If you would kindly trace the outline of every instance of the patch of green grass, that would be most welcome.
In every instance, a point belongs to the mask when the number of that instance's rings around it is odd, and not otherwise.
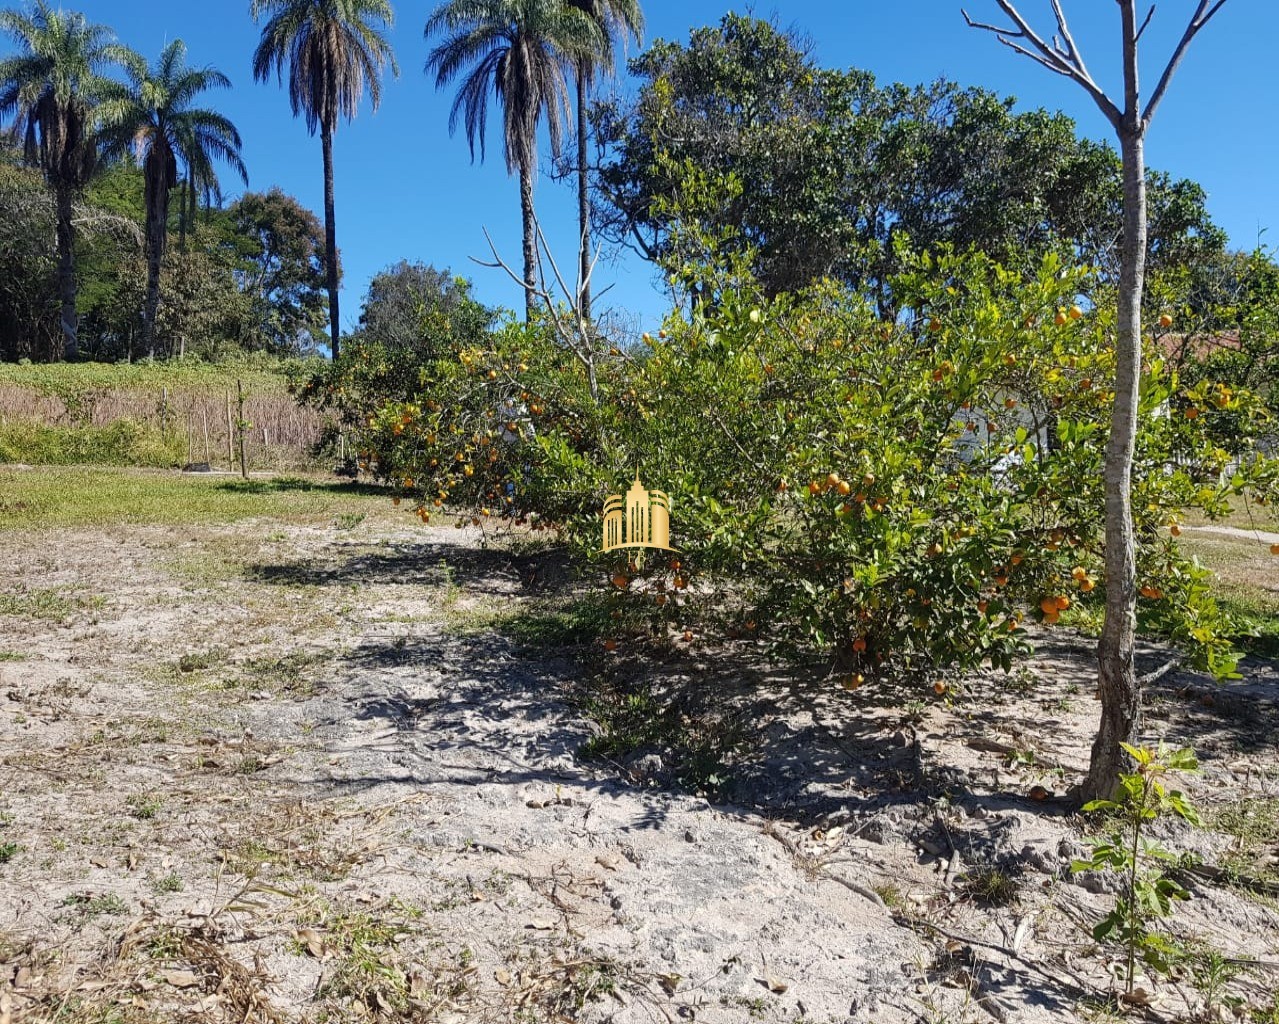
[[[0,649],[0,662],[21,662],[27,660],[26,655],[12,651]]]
[[[21,848],[18,844],[11,842],[0,843],[0,865],[8,863],[19,852]]]
[[[365,513],[377,510],[385,500],[382,488],[289,477],[243,481],[237,478],[184,475],[172,472],[75,466],[22,469],[0,467],[0,530],[131,524],[198,524],[227,523],[260,517],[299,523],[325,522],[342,513]]]
[[[186,459],[186,442],[174,434],[163,435],[157,426],[121,419],[104,426],[12,422],[0,424],[0,463],[16,463],[53,466],[88,465],[112,466],[167,467],[180,466]]]
[[[1216,595],[1222,608],[1241,625],[1241,633],[1234,638],[1238,647],[1246,653],[1260,658],[1279,659],[1279,559],[1269,553],[1268,545],[1251,537],[1239,537],[1186,530],[1178,540],[1180,546],[1217,574],[1218,580]]]
[[[573,601],[560,607],[522,609],[503,618],[494,628],[529,648],[550,649],[595,644],[614,626],[606,602],[597,598],[587,598]]]
[[[97,595],[86,596],[54,588],[20,588],[14,591],[0,594],[0,616],[9,616],[39,620],[64,621],[79,612],[99,610],[105,605],[105,598]]]
[[[67,907],[75,907],[84,917],[91,918],[100,915],[121,916],[128,912],[127,904],[120,896],[114,893],[105,893],[97,896],[87,893],[70,894],[64,898],[61,905]]]
[[[139,820],[150,820],[155,818],[163,805],[163,800],[156,794],[133,794],[127,798],[126,802],[131,816]]]
[[[152,885],[153,890],[157,893],[174,893],[183,891],[185,884],[181,877],[175,873],[170,874],[153,880]]]
[[[1245,797],[1216,808],[1209,817],[1209,826],[1215,830],[1234,837],[1235,845],[1226,858],[1225,867],[1248,874],[1256,874],[1255,862],[1263,855],[1272,852],[1279,844],[1279,797]]]
[[[958,880],[958,888],[961,893],[981,905],[988,907],[1003,907],[1015,905],[1020,900],[1021,884],[1016,874],[996,865],[987,864],[976,866],[965,872]]]

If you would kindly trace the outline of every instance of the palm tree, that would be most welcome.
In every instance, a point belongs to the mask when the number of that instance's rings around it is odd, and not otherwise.
[[[87,184],[97,165],[97,151],[93,131],[93,106],[105,81],[101,73],[125,53],[106,26],[90,23],[80,14],[53,10],[45,0],[37,0],[27,12],[0,10],[0,26],[16,43],[20,52],[0,61],[0,120],[13,116],[12,136],[22,139],[25,161],[40,168],[55,197],[59,289],[65,358],[72,361],[78,357],[73,207],[77,194]]]
[[[559,154],[568,113],[568,92],[564,68],[598,50],[598,32],[594,22],[581,11],[558,0],[449,0],[438,7],[426,24],[425,36],[445,35],[445,39],[432,50],[426,65],[427,74],[434,73],[437,89],[466,73],[450,112],[450,134],[462,120],[473,159],[477,137],[483,160],[489,95],[495,93],[503,108],[503,135],[508,173],[519,173],[523,229],[523,278],[526,296],[526,317],[531,319],[535,308],[537,245],[532,185],[537,171],[537,129],[545,113],[553,153]]]
[[[171,189],[177,185],[179,160],[198,178],[212,176],[215,159],[229,164],[247,185],[247,174],[240,155],[241,139],[234,125],[224,116],[212,110],[191,105],[206,89],[231,87],[228,77],[211,67],[191,68],[186,63],[186,45],[179,39],[167,45],[152,67],[138,54],[130,53],[124,62],[127,82],[105,86],[100,112],[104,159],[119,158],[131,152],[144,171],[145,243],[147,263],[147,285],[143,307],[142,346],[150,356],[155,354],[155,327],[160,298],[160,275],[166,247]]]
[[[615,42],[620,36],[623,40],[633,37],[639,42],[643,29],[643,16],[638,0],[565,0],[568,5],[581,11],[594,21],[599,35],[599,48],[594,52],[579,58],[575,72],[577,97],[577,158],[579,221],[579,285],[578,306],[581,316],[588,321],[591,317],[591,296],[590,205],[588,187],[587,102],[590,89],[597,74],[611,72],[615,64]]]
[[[302,113],[312,136],[319,130],[322,142],[324,169],[327,283],[329,295],[332,356],[336,360],[339,354],[338,255],[336,240],[332,138],[342,116],[349,121],[356,115],[367,88],[374,110],[381,102],[381,76],[388,64],[396,77],[400,73],[389,41],[382,32],[393,25],[394,13],[388,0],[252,0],[252,17],[268,16],[253,61],[254,76],[259,82],[268,80],[273,69],[283,84],[285,64],[289,65],[289,96],[294,116]]]

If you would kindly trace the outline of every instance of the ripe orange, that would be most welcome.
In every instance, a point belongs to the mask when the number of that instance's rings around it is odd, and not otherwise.
[[[686,642],[692,642],[694,635],[691,630],[685,630],[683,634],[683,640]]]
[[[1005,408],[1010,410],[1015,408],[1018,404],[1016,400],[1010,397],[1005,399],[1004,404]]]
[[[1014,553],[1010,558],[1010,563],[1014,566],[1020,565],[1024,558],[1024,556],[1020,553]]]
[[[854,651],[859,652],[857,653],[865,652],[867,648],[867,641],[865,637],[858,636],[854,641],[852,645]]]
[[[843,496],[848,496],[851,492],[851,485],[846,481],[841,480],[835,485],[838,493]]]
[[[829,488],[834,488],[838,486],[841,481],[837,473],[831,471],[826,478],[826,486]]]
[[[1160,327],[1166,329],[1172,326],[1173,323],[1173,319],[1171,315],[1165,313],[1160,316],[1158,321]]]
[[[1269,550],[1272,555],[1279,555],[1279,543],[1274,543],[1276,544],[1271,544]]]
[[[1069,597],[1065,595],[1061,595],[1056,598],[1055,604],[1057,611],[1063,611],[1068,609],[1071,605],[1071,601]]]
[[[619,589],[625,589],[629,583],[629,579],[625,574],[617,573],[612,578],[613,585]]]
[[[1083,310],[1077,305],[1072,305],[1068,312],[1070,319],[1077,320],[1083,316]]]
[[[1169,529],[1171,536],[1175,537],[1179,537],[1182,531],[1180,525],[1174,522],[1175,523],[1170,524]]]
[[[982,600],[977,603],[978,612],[985,615],[989,606],[987,600]]]
[[[1050,596],[1043,598],[1040,603],[1040,607],[1045,615],[1055,615],[1057,612],[1057,598]]]
[[[1072,577],[1077,581],[1082,581],[1088,577],[1087,570],[1080,566],[1072,569]]]
[[[1055,316],[1054,321],[1057,326],[1064,326],[1067,322],[1067,317],[1066,313],[1059,310]]]
[[[947,691],[948,687],[946,683],[942,681],[938,681],[933,684],[934,693],[939,696],[944,695]]]
[[[612,639],[609,639],[604,642],[604,650],[611,652],[616,650],[618,645],[616,640]]]
[[[815,496],[820,494],[822,490],[821,484],[814,480],[809,483],[808,487],[809,493]]]
[[[1191,406],[1186,409],[1185,414],[1186,418],[1193,420],[1193,419],[1197,419],[1200,413],[1197,407]]]
[[[1150,585],[1145,585],[1140,588],[1140,596],[1153,600],[1159,600],[1164,596],[1162,591],[1157,587]]]
[[[1086,578],[1080,582],[1079,586],[1081,591],[1086,593],[1092,591],[1096,585],[1095,581],[1089,578]]]

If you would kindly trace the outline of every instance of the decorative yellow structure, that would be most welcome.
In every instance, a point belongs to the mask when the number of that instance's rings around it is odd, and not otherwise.
[[[665,492],[645,489],[641,483],[637,472],[634,482],[625,495],[610,495],[604,503],[603,536],[603,548],[605,552],[620,548],[655,548],[665,550],[676,550],[670,547],[670,498]]]

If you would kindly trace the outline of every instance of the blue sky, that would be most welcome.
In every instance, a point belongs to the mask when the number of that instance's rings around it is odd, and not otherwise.
[[[501,271],[474,266],[469,257],[488,257],[484,228],[513,266],[520,262],[518,186],[506,173],[498,135],[491,136],[487,162],[472,164],[465,139],[446,132],[451,95],[437,93],[422,71],[428,47],[421,34],[432,4],[400,2],[393,37],[402,75],[387,83],[382,107],[339,129],[335,145],[338,233],[345,269],[341,318],[345,328],[354,324],[371,275],[402,258],[427,262],[473,277],[480,299],[522,309],[520,291]],[[1279,39],[1279,4],[1271,0],[1231,0],[1193,46],[1151,128],[1147,157],[1151,165],[1204,184],[1212,213],[1238,247],[1279,243],[1279,87],[1272,66]],[[1016,96],[1023,108],[1046,106],[1072,114],[1085,135],[1108,139],[1110,129],[1082,90],[964,25],[960,0],[800,0],[733,8],[704,0],[646,0],[647,38],[686,39],[690,28],[715,22],[728,10],[749,11],[810,35],[822,65],[870,69],[881,81],[924,82],[940,76]],[[291,114],[282,88],[253,83],[249,61],[258,36],[245,0],[81,0],[77,9],[115,29],[120,39],[152,58],[173,37],[185,40],[192,64],[213,64],[232,78],[234,88],[213,100],[240,128],[252,190],[281,186],[317,212],[322,210],[321,146]],[[1073,31],[1095,77],[1113,93],[1118,92],[1118,8],[1102,0],[1065,0]],[[665,309],[651,266],[630,256],[599,266],[598,286],[613,285],[602,304],[627,309],[644,328],[658,323]],[[574,264],[575,203],[570,185],[542,175],[538,183],[538,212],[565,272]],[[1193,0],[1162,0],[1143,42],[1145,85],[1150,90],[1194,6]],[[1049,0],[1021,0],[1020,10],[1046,30],[1052,26]],[[998,21],[995,0],[962,0],[976,20]],[[614,88],[631,88],[623,70]],[[227,178],[232,197],[240,184]]]

